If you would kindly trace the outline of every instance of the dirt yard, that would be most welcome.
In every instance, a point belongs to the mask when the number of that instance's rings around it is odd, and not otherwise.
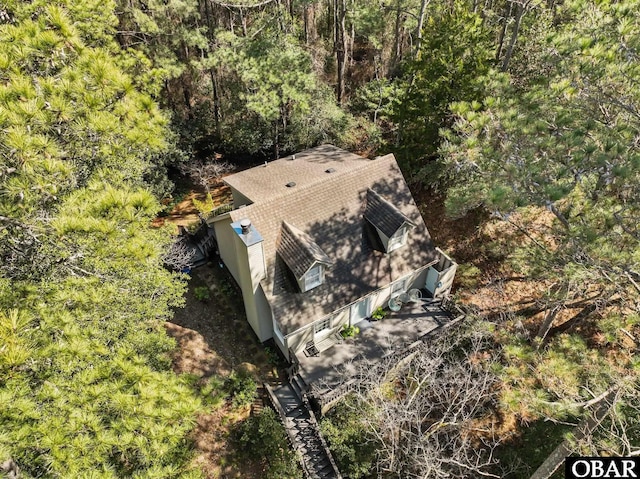
[[[166,323],[166,331],[179,343],[174,358],[174,369],[176,373],[190,373],[205,379],[214,375],[225,376],[238,367],[255,372],[257,383],[267,382],[273,385],[278,384],[285,373],[274,365],[246,321],[241,297],[233,287],[226,271],[217,264],[211,263],[194,270],[186,297],[186,307],[176,310],[172,321]],[[262,473],[258,465],[247,462],[238,463],[229,436],[238,423],[246,419],[250,412],[250,407],[236,411],[226,404],[210,413],[199,416],[192,436],[196,447],[197,456],[194,462],[205,471],[208,479],[227,478],[260,479]],[[195,289],[200,287],[208,287],[210,298],[204,301],[196,299]]]

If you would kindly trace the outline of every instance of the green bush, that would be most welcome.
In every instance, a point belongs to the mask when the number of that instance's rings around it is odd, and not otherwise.
[[[340,333],[344,339],[348,338],[355,337],[360,331],[358,327],[356,326],[352,326],[344,325],[342,330]]]
[[[375,309],[371,315],[371,318],[375,320],[383,320],[387,313],[386,312],[382,307],[379,307]]]
[[[240,425],[237,435],[238,450],[242,456],[257,460],[266,465],[265,471],[261,477],[265,479],[296,479],[301,478],[302,474],[294,453],[290,450],[287,440],[286,431],[271,408],[266,408],[258,414],[250,417]]]
[[[224,385],[224,389],[231,397],[232,407],[237,408],[250,405],[255,399],[257,395],[257,386],[252,377],[245,373],[234,371],[226,378]]]
[[[197,300],[201,301],[205,301],[209,299],[210,297],[210,292],[207,286],[200,286],[195,288],[194,289],[194,295]]]
[[[278,366],[281,362],[281,358],[277,351],[269,347],[265,347],[265,349],[264,350],[270,364],[274,366]]]
[[[215,409],[223,404],[228,395],[227,391],[225,389],[225,380],[219,376],[215,375],[199,383],[199,390],[202,402],[207,406],[210,406]]]
[[[320,425],[322,434],[325,438],[342,474],[346,477],[357,479],[365,477],[372,477],[375,472],[377,441],[368,431],[362,420],[368,412],[366,404],[356,404],[352,398],[348,398],[341,402],[322,420]]]
[[[456,280],[460,288],[470,289],[475,288],[479,285],[480,278],[481,274],[481,270],[477,266],[468,263],[464,263],[459,265],[456,271]]]
[[[204,201],[200,201],[196,198],[192,198],[192,202],[194,206],[200,213],[204,214],[208,213],[212,211],[214,207],[214,203],[210,193],[207,193]]]

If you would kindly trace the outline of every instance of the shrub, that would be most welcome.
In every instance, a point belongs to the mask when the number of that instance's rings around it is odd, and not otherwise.
[[[205,301],[209,299],[210,297],[210,292],[207,286],[199,286],[194,289],[194,295],[197,300],[201,301]]]
[[[266,465],[265,471],[261,477],[268,479],[296,479],[303,476],[295,456],[288,446],[286,431],[271,408],[265,408],[258,414],[250,417],[240,425],[237,435],[238,450],[245,456],[257,460]]]
[[[257,385],[251,376],[243,372],[233,371],[225,381],[224,388],[227,393],[231,396],[231,400],[233,408],[238,408],[250,405],[255,399],[257,395]]]
[[[371,315],[371,318],[375,320],[383,320],[387,313],[386,312],[382,307],[379,307],[375,309]]]
[[[215,409],[222,405],[228,393],[225,390],[225,380],[219,376],[215,375],[206,380],[202,381],[199,388],[201,399],[205,405],[210,406]]]
[[[352,326],[344,325],[341,334],[343,338],[348,338],[355,337],[360,331],[358,327],[356,326]]]
[[[270,364],[274,366],[277,366],[281,364],[281,360],[280,356],[277,351],[273,349],[270,347],[265,347],[265,349],[264,350]]]
[[[214,203],[210,193],[207,193],[204,201],[200,201],[196,198],[192,198],[192,202],[194,206],[200,213],[204,214],[208,213],[212,211],[214,207]]]
[[[362,419],[364,415],[369,414],[368,406],[364,404],[357,404],[352,397],[347,397],[336,406],[321,422],[321,432],[326,439],[342,473],[346,477],[357,479],[364,477],[373,477],[376,463],[376,450],[379,444],[376,438],[372,436]]]
[[[476,288],[479,284],[480,279],[481,275],[481,270],[476,266],[472,264],[466,263],[458,266],[456,273],[456,279],[458,284],[460,288],[471,289]]]

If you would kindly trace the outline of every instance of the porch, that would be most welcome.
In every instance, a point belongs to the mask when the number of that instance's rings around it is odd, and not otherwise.
[[[452,320],[453,316],[442,307],[442,302],[429,299],[423,299],[404,304],[398,313],[387,311],[387,315],[384,319],[377,321],[366,319],[356,324],[361,331],[355,337],[336,342],[317,354],[309,355],[302,350],[295,355],[299,363],[298,374],[316,391],[330,390],[356,374],[360,363],[376,362],[394,352],[402,351],[429,333],[440,328]]]

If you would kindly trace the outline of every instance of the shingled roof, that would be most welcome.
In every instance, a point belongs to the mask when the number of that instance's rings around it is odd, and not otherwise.
[[[261,284],[281,331],[287,335],[405,276],[418,268],[435,262],[437,256],[428,231],[393,155],[388,155],[372,160],[364,160],[330,174],[318,175],[302,184],[274,192],[273,196],[229,213],[233,222],[248,217],[257,231],[262,235],[267,275]],[[278,252],[278,246],[282,247],[281,233],[283,221],[307,235],[334,264],[326,270],[323,284],[307,292],[300,292],[289,267]],[[408,236],[406,246],[387,254],[378,250],[373,242],[368,220],[364,219],[368,190],[373,190],[392,204],[415,226]],[[251,171],[236,174],[235,184],[244,181],[239,176]],[[337,160],[336,147],[331,147],[331,157]],[[319,159],[322,155],[316,148],[310,152]],[[344,152],[349,158],[353,154]]]
[[[225,177],[224,181],[238,191],[252,202],[260,202],[282,193],[286,194],[290,189],[287,184],[295,183],[295,188],[301,188],[332,175],[340,174],[358,168],[365,164],[369,164],[370,160],[331,145],[325,144],[287,157],[269,162],[262,166],[256,167]]]
[[[403,224],[407,224],[412,227],[416,227],[414,223],[394,205],[390,202],[371,189],[367,189],[366,206],[364,216],[369,222],[389,238],[393,236]]]
[[[277,246],[277,252],[294,274],[297,279],[301,279],[315,263],[320,263],[330,267],[333,263],[331,260],[313,240],[309,235],[291,225],[285,221],[282,225],[280,240]]]

